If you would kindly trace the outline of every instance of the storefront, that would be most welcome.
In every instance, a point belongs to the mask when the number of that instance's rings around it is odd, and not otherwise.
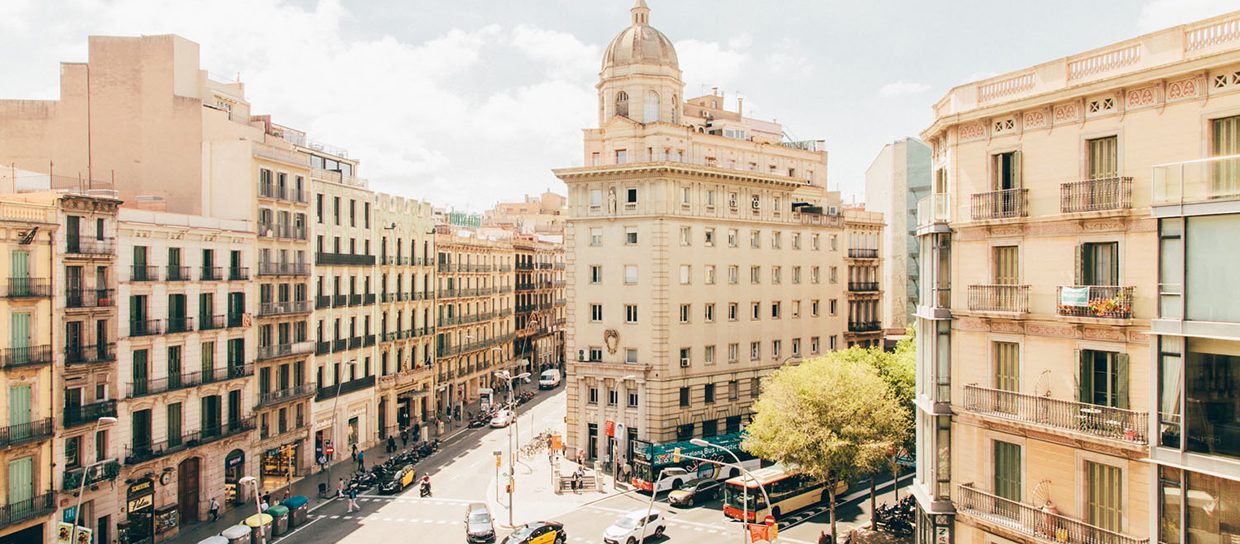
[[[154,501],[155,493],[154,480],[147,478],[134,481],[126,490],[126,520],[118,524],[118,540],[120,544],[140,544],[152,542],[155,532],[155,514]]]
[[[225,510],[247,503],[244,494],[240,489],[240,480],[245,474],[245,452],[239,449],[235,449],[226,456],[224,463],[225,499],[222,506]]]
[[[292,482],[298,475],[299,460],[301,454],[299,441],[267,450],[263,453],[261,461],[262,490],[268,492],[285,486]]]

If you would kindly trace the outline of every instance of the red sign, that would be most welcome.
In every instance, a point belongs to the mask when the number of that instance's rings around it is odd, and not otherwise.
[[[773,516],[769,515],[765,517],[764,522],[766,526],[774,526],[776,522],[775,518]]]
[[[331,444],[327,444],[326,446],[325,444],[324,451],[325,455],[330,456],[334,455],[334,448]]]
[[[614,437],[615,426],[613,421],[607,420],[605,425],[606,435],[609,437]]]

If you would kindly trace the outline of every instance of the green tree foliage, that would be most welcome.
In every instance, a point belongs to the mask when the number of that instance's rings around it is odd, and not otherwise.
[[[909,414],[875,366],[867,362],[872,355],[845,351],[779,369],[764,382],[752,422],[747,428],[748,435],[743,445],[746,450],[760,457],[798,467],[803,473],[828,481],[832,529],[835,535],[836,483],[881,470],[891,448],[901,446],[910,428]]]

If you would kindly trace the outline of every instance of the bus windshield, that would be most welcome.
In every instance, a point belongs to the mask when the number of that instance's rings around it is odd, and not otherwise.
[[[723,503],[725,507],[732,507],[739,510],[757,511],[765,506],[765,501],[760,490],[752,489],[746,494],[744,490],[738,486],[733,486],[729,485],[725,486]]]

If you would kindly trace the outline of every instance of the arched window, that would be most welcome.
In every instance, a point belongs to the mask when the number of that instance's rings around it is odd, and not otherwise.
[[[644,106],[644,114],[643,118],[645,123],[650,123],[659,121],[659,96],[657,92],[653,91],[649,91],[646,96]]]
[[[616,96],[616,115],[628,117],[629,113],[629,102],[627,93],[624,91],[619,91]]]
[[[679,124],[679,114],[680,106],[677,94],[672,94],[671,107],[672,117],[671,122],[674,124]]]

